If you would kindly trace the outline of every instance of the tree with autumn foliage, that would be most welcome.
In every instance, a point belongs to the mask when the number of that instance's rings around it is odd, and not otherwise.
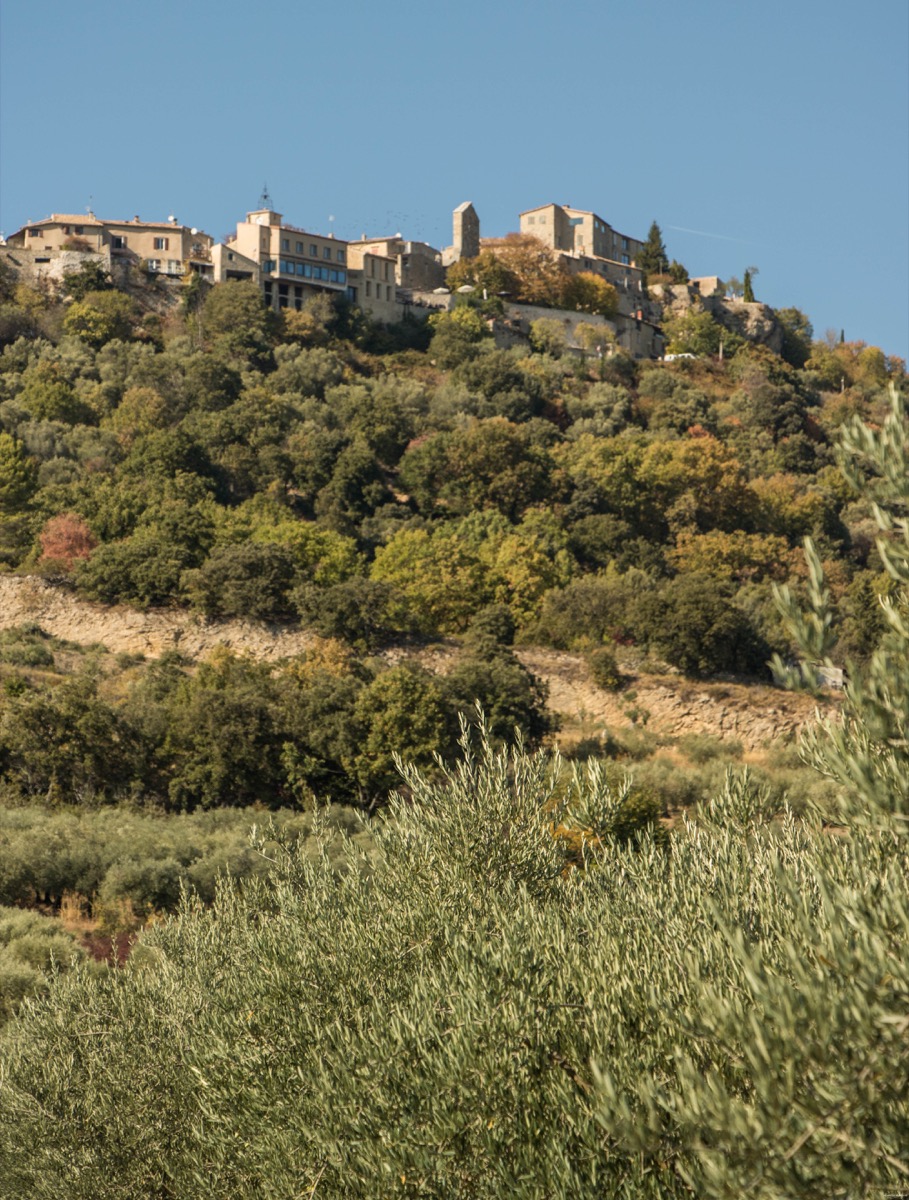
[[[40,563],[69,573],[78,561],[87,559],[98,543],[96,538],[87,524],[77,513],[68,512],[51,517],[45,524],[38,539],[41,548]]]
[[[592,272],[583,271],[569,277],[564,284],[560,303],[564,308],[610,318],[614,317],[618,310],[618,295],[614,286]]]
[[[546,244],[533,236],[522,234],[509,234],[505,238],[492,241],[483,249],[493,256],[513,281],[515,299],[526,303],[558,308],[563,293],[567,272],[562,262]]]

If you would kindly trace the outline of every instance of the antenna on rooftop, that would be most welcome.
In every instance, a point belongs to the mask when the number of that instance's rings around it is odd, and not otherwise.
[[[266,184],[263,184],[263,189],[261,194],[259,203],[261,209],[270,211],[272,208],[272,201]]]
[[[93,197],[91,194],[89,197],[89,202],[86,208],[87,215],[93,216]]]

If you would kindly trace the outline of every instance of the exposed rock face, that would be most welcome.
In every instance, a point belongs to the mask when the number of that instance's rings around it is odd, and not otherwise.
[[[773,310],[767,305],[757,302],[748,303],[739,299],[731,299],[715,296],[708,297],[702,301],[704,308],[711,313],[720,324],[750,341],[766,346],[778,355],[782,351],[783,331]]]
[[[739,298],[728,298],[719,294],[703,296],[698,289],[688,284],[656,285],[652,290],[662,307],[663,317],[680,316],[692,308],[709,312],[719,324],[749,341],[766,346],[778,355],[782,351],[783,331],[772,308],[759,302],[747,303]]]
[[[35,621],[47,634],[82,644],[102,644],[113,652],[140,653],[153,658],[171,650],[177,650],[191,658],[205,656],[220,645],[267,660],[300,654],[313,645],[312,634],[255,621],[206,619],[178,609],[159,609],[143,612],[123,606],[108,606],[80,601],[67,590],[35,577],[0,576],[0,629]]]
[[[606,692],[591,683],[581,656],[529,647],[517,652],[526,667],[546,681],[550,688],[549,707],[567,722],[598,723],[617,731],[630,726],[629,710],[635,709],[640,719],[646,717],[646,729],[669,737],[700,732],[738,740],[746,751],[755,751],[772,741],[797,734],[816,719],[817,700],[758,684],[694,682],[678,677],[639,677],[634,680],[634,700],[625,692]]]
[[[696,683],[674,676],[640,676],[634,680],[634,694],[606,692],[591,682],[582,656],[540,648],[520,648],[516,651],[523,664],[549,686],[549,706],[569,726],[597,724],[619,730],[631,725],[630,709],[654,732],[669,736],[700,732],[739,740],[748,752],[784,736],[796,734],[815,719],[816,701],[761,685]],[[101,644],[113,652],[140,653],[152,658],[174,649],[190,658],[202,658],[222,646],[269,662],[300,654],[313,647],[314,637],[303,630],[254,621],[204,619],[180,609],[140,611],[123,606],[108,606],[81,601],[69,591],[35,577],[0,576],[0,630],[32,621],[52,636],[82,644]],[[418,651],[397,646],[382,653],[390,664],[415,656],[425,668],[445,675],[457,661],[458,648],[453,642]]]

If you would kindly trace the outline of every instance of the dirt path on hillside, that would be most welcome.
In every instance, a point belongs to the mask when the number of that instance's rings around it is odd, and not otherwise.
[[[646,728],[665,737],[700,732],[739,740],[748,752],[779,738],[795,734],[815,719],[815,700],[760,685],[694,682],[675,676],[637,676],[626,691],[604,692],[591,681],[581,656],[538,648],[518,648],[520,661],[548,684],[550,708],[559,715],[567,736],[591,736],[605,728],[619,731],[646,720]],[[255,621],[204,619],[181,609],[158,609],[142,612],[131,608],[90,603],[38,577],[0,576],[0,630],[32,621],[54,637],[85,645],[101,644],[113,653],[128,652],[153,658],[173,649],[191,658],[203,658],[220,646],[270,661],[303,653],[314,644],[313,636],[297,629]],[[453,643],[414,654],[427,668],[444,674],[456,660],[457,650]],[[392,662],[413,653],[396,647],[384,655]]]

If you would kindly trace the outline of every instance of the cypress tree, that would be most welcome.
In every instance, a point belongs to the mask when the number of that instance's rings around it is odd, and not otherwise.
[[[647,273],[660,273],[666,269],[668,262],[668,258],[661,231],[655,219],[651,225],[646,242],[637,257],[637,265]]]

